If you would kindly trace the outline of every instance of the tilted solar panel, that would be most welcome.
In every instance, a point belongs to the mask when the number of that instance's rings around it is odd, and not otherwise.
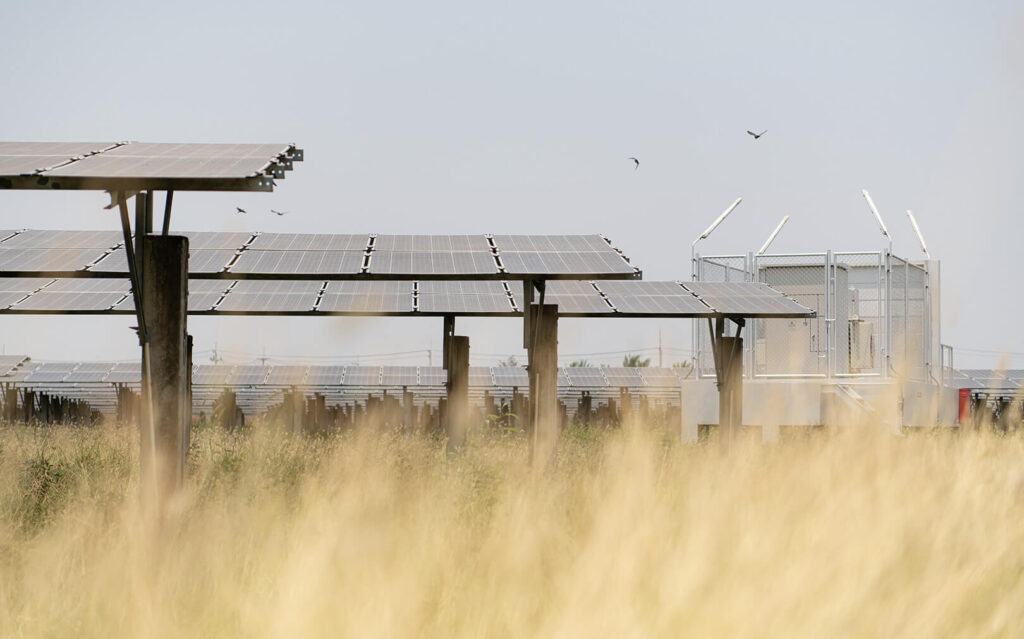
[[[694,293],[719,314],[742,317],[805,317],[814,314],[810,310],[763,283],[753,282],[732,283],[728,282],[684,282],[683,286]]]
[[[289,275],[311,274],[315,275],[335,273],[346,274],[355,274],[361,271],[364,258],[363,252],[349,251],[301,251],[259,250],[249,249],[242,252],[233,266],[228,270],[232,273],[244,274],[259,273]]]
[[[422,275],[448,275],[495,274],[499,272],[493,257],[490,252],[407,252],[374,250],[370,255],[368,274],[392,274],[413,276]]]
[[[425,280],[418,283],[418,308],[421,313],[508,313],[513,311],[512,303],[502,282],[496,281],[491,282],[483,281],[474,282],[462,281],[433,281]]]
[[[250,249],[257,250],[319,251],[348,251],[365,252],[369,244],[369,234],[306,234],[284,233],[259,233],[249,246]]]

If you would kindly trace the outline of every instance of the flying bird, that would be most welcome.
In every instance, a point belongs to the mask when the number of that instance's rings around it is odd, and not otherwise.
[[[763,136],[767,131],[765,130],[760,133],[754,133],[753,131],[747,130],[747,133],[750,135],[756,140]]]
[[[286,214],[287,212],[280,211],[272,209],[271,208],[271,212],[279,216],[282,216]]]
[[[638,169],[639,165],[639,161],[637,158],[633,157],[628,157],[627,159],[631,160],[634,162],[635,166],[634,165],[634,170]]]
[[[237,213],[244,214],[248,213],[247,212],[245,209],[236,206]]]

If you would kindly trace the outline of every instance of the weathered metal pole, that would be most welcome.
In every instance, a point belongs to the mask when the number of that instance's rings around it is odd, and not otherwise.
[[[141,428],[141,482],[156,484],[143,491],[143,495],[155,495],[159,504],[175,493],[183,483],[191,408],[187,405],[189,372],[187,363],[188,237],[152,235],[146,238],[142,276],[142,296],[145,317],[151,318],[148,328],[149,346],[148,379],[143,380],[152,399],[152,442],[149,429]]]
[[[447,421],[447,432],[448,438],[446,450],[449,454],[458,452],[465,446],[469,423],[469,338],[465,336],[450,336],[447,359],[448,359],[447,406],[448,410]]]
[[[531,380],[532,434],[531,456],[534,466],[539,469],[546,469],[553,463],[559,431],[559,408],[557,396],[557,338],[558,306],[553,304],[534,304],[529,307],[531,326],[536,336],[528,353],[529,357],[528,367]]]
[[[719,432],[720,439],[725,446],[731,445],[736,439],[742,424],[742,409],[743,339],[739,337],[723,337],[719,337],[718,355],[721,359],[722,380],[719,390]]]

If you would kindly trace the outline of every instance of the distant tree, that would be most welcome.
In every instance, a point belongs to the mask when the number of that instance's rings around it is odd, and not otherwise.
[[[676,362],[672,364],[672,368],[687,368],[690,364],[686,361],[679,361],[681,362]]]
[[[572,367],[585,368],[594,366],[588,361],[586,360],[577,360],[570,362],[569,366]]]
[[[519,364],[515,356],[509,356],[507,359],[499,362],[499,366],[504,367],[519,367]]]
[[[649,367],[651,362],[650,358],[643,359],[639,354],[634,354],[624,356],[622,367]]]

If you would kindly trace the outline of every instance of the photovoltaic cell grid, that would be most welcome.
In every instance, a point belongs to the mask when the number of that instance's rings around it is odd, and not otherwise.
[[[415,279],[424,277],[498,279],[505,277],[582,278],[638,278],[640,273],[601,236],[499,236],[495,240],[483,235],[321,235],[185,232],[190,239],[190,273],[227,278],[234,274],[247,278],[294,279]],[[42,272],[127,273],[127,261],[119,233],[107,231],[13,231],[0,237],[0,272]],[[503,254],[502,241],[511,248]]]
[[[189,285],[189,313],[260,314],[312,314],[401,315],[432,314],[517,316],[525,304],[521,282],[477,281],[383,281],[225,280],[191,279]],[[547,283],[544,302],[558,305],[560,315],[572,317],[713,317],[717,316],[768,317],[807,317],[813,312],[762,283],[693,283],[638,281],[576,281],[554,280]],[[134,305],[127,279],[96,279],[0,278],[0,312],[79,313],[132,312]]]
[[[755,282],[734,283],[724,282],[687,282],[682,285],[695,294],[706,304],[722,315],[741,317],[794,317],[807,316],[810,310],[763,283]]]
[[[74,188],[97,189],[124,187],[188,190],[273,190],[273,179],[283,178],[294,162],[303,160],[303,153],[293,145],[279,144],[192,144],[124,142],[73,143],[0,142],[0,188]]]

